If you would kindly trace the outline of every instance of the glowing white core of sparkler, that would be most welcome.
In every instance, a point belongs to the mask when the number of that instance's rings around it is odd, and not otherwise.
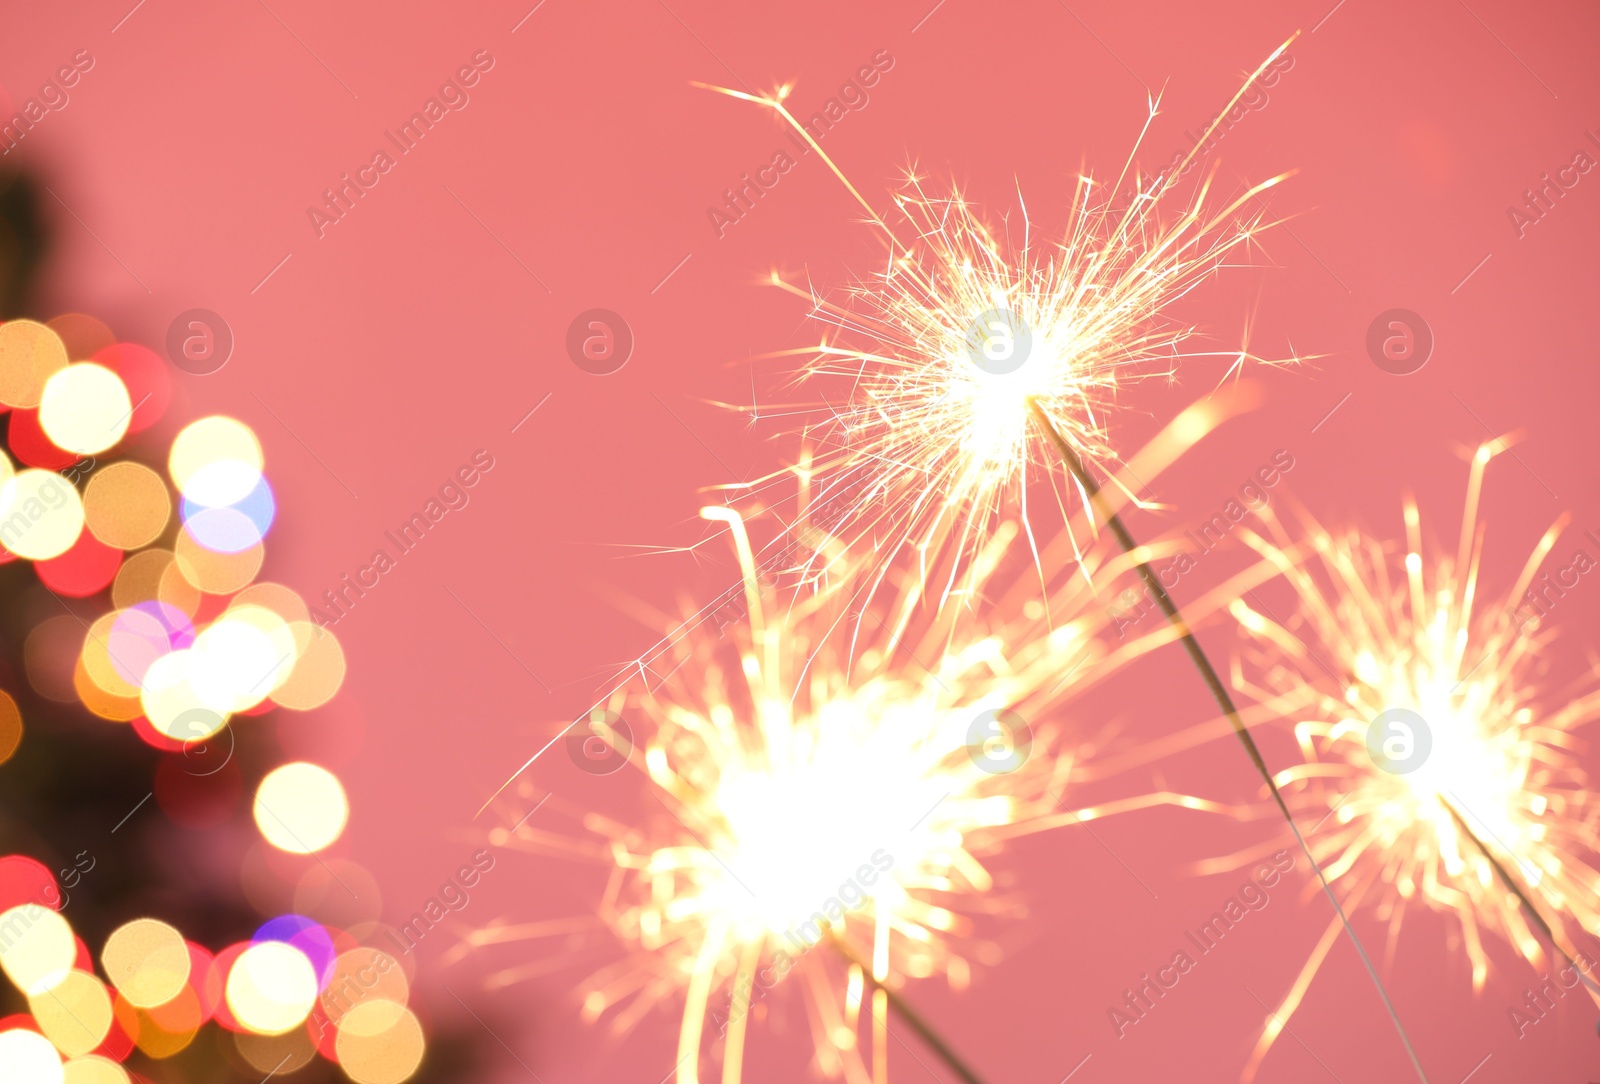
[[[1414,656],[1384,664],[1368,651],[1355,659],[1355,673],[1362,690],[1354,694],[1358,710],[1401,706],[1416,711],[1428,728],[1431,747],[1419,765],[1405,772],[1371,777],[1391,790],[1392,797],[1373,811],[1390,845],[1400,840],[1421,821],[1431,825],[1449,876],[1460,875],[1473,846],[1460,831],[1449,808],[1453,805],[1476,832],[1515,851],[1522,842],[1543,835],[1542,825],[1529,823],[1525,791],[1531,765],[1531,746],[1519,739],[1519,730],[1494,717],[1505,697],[1494,681],[1459,677],[1459,644],[1451,643],[1445,620],[1452,600],[1441,597],[1437,616],[1414,646]],[[1351,718],[1339,729],[1355,740],[1363,740],[1371,718]],[[1529,866],[1523,871],[1536,886],[1542,875]]]
[[[931,401],[944,409],[932,415],[946,423],[936,426],[941,432],[929,435],[951,440],[974,465],[982,469],[1011,468],[1027,458],[1031,438],[1029,401],[1040,397],[1052,401],[1061,394],[1064,372],[1070,372],[1073,364],[1070,328],[1047,322],[1041,313],[1020,313],[1018,318],[1029,326],[1032,340],[1025,345],[1001,342],[1000,349],[1026,350],[1014,368],[985,367],[973,359],[972,328],[950,330],[950,342],[939,370],[945,374],[945,389]]]
[[[824,704],[806,725],[770,727],[762,750],[747,750],[720,774],[712,806],[722,814],[718,838],[706,840],[723,861],[703,868],[699,906],[727,917],[737,938],[785,937],[820,913],[828,917],[830,901],[838,900],[847,911],[872,914],[875,904],[893,912],[908,899],[907,889],[942,857],[962,847],[962,833],[949,825],[1005,824],[1012,816],[1012,799],[1003,795],[978,797],[958,777],[976,771],[963,744],[975,711],[941,709],[925,698],[902,701],[848,697]],[[784,715],[786,705],[769,705],[768,719]]]
[[[982,371],[969,362],[957,371],[961,373],[955,382],[953,401],[966,404],[963,411],[971,420],[964,439],[968,456],[989,467],[1013,464],[1025,454],[1028,432],[1026,403],[1029,396],[1036,394],[1038,381],[1029,379],[1031,366],[1040,367],[1036,359],[1012,373],[990,373]]]

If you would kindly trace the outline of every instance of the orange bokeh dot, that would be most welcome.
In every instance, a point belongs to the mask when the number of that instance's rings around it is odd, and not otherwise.
[[[203,592],[187,580],[174,555],[161,574],[157,597],[159,601],[177,608],[194,620],[199,620],[206,600]]]
[[[94,680],[84,659],[80,658],[74,672],[74,687],[83,706],[100,718],[115,722],[127,722],[141,713],[142,707],[137,697],[125,698],[106,691]]]
[[[231,595],[249,584],[261,567],[265,552],[262,544],[257,542],[243,550],[233,553],[221,553],[206,548],[187,531],[179,531],[174,549],[177,566],[185,580],[200,591],[213,595]]]
[[[119,1034],[128,1041],[128,1053],[137,1044],[142,1023],[138,1009],[119,994],[113,1000],[113,1028],[107,1039],[108,1046]],[[126,1057],[127,1052],[121,1056]]]
[[[171,1031],[164,1027],[143,1010],[134,1010],[137,1018],[139,1031],[134,1042],[144,1055],[157,1061],[174,1056],[188,1047],[198,1033],[198,1029]]]
[[[425,1044],[420,1023],[414,1013],[405,1007],[379,1001],[370,1001],[357,1006],[341,1020],[336,1048],[340,1064],[347,1076],[358,1084],[399,1084],[412,1076],[422,1060]]]
[[[205,1022],[207,1015],[198,996],[191,986],[186,985],[176,996],[159,1006],[141,1011],[150,1020],[169,1034],[181,1034],[195,1031]]]
[[[29,998],[29,1004],[44,1034],[67,1058],[87,1055],[102,1044],[109,1033],[113,1017],[111,997],[105,986],[91,971],[75,968],[47,991]]]
[[[229,609],[249,605],[256,605],[275,613],[290,625],[295,637],[296,655],[303,654],[315,630],[315,626],[310,625],[309,611],[304,601],[295,591],[283,585],[269,582],[253,583],[239,592],[229,603]],[[297,628],[295,623],[299,623],[305,627]]]
[[[110,1030],[102,1044],[94,1053],[118,1062],[124,1061],[131,1053],[134,1048],[134,1035],[128,1029],[128,1022],[117,1012],[117,1003],[113,1001],[113,1018]],[[136,1016],[133,1016],[133,1027],[137,1026]]]
[[[14,699],[3,690],[0,690],[0,763],[5,762],[14,754],[22,739],[23,733],[23,725],[21,713]]]
[[[272,699],[281,706],[300,711],[309,711],[324,704],[336,694],[345,677],[346,665],[344,653],[336,637],[327,629],[291,625],[299,641],[302,635],[308,637],[305,650],[297,660],[287,680],[272,693]]]
[[[159,597],[159,588],[163,574],[173,559],[170,553],[159,549],[152,549],[133,554],[126,559],[112,586],[112,604],[120,610],[140,602],[154,600]]]
[[[83,639],[81,662],[90,680],[102,690],[120,699],[137,699],[141,690],[135,682],[153,660],[157,635],[161,638],[160,647],[168,646],[164,628],[159,632],[152,631],[148,637],[134,639],[128,633],[129,627],[146,618],[146,611],[137,610],[128,616],[118,609],[99,617],[90,625]],[[148,657],[130,648],[135,645],[149,653]],[[157,625],[155,618],[149,618],[149,625]]]
[[[94,535],[108,545],[127,550],[138,549],[153,542],[166,526],[170,516],[170,501],[165,483],[160,475],[146,466],[132,461],[122,461],[111,464],[96,472],[85,487],[83,499],[87,526]]]
[[[59,336],[47,326],[31,320],[19,319],[0,324],[0,402],[11,407],[30,408],[37,407],[49,376],[66,366],[69,360],[67,352]]]

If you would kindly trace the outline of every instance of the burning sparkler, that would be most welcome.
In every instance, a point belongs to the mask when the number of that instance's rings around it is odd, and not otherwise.
[[[1592,677],[1556,695],[1541,687],[1542,655],[1552,636],[1524,602],[1563,525],[1560,521],[1541,538],[1508,595],[1485,602],[1477,594],[1485,527],[1477,519],[1485,468],[1504,443],[1481,445],[1473,459],[1456,554],[1425,558],[1417,505],[1405,503],[1406,549],[1398,568],[1393,550],[1351,531],[1333,534],[1305,516],[1303,540],[1294,543],[1275,519],[1271,539],[1253,539],[1261,554],[1277,564],[1300,598],[1296,614],[1286,625],[1239,600],[1231,608],[1251,640],[1234,683],[1293,722],[1306,763],[1278,773],[1277,780],[1297,812],[1330,828],[1314,834],[1313,851],[1330,878],[1344,880],[1349,907],[1368,906],[1389,924],[1391,944],[1409,907],[1420,906],[1455,918],[1480,989],[1488,973],[1485,934],[1502,936],[1536,964],[1544,943],[1570,965],[1574,954],[1563,942],[1563,928],[1600,929],[1600,874],[1592,860],[1600,845],[1600,812],[1573,752],[1576,730],[1600,716],[1600,691]],[[1334,922],[1267,1023],[1249,1065],[1252,1075],[1299,1003],[1337,935]]]
[[[1165,316],[1171,305],[1230,261],[1247,255],[1258,235],[1274,223],[1248,206],[1287,175],[1258,184],[1212,211],[1213,170],[1175,212],[1178,179],[1205,140],[1167,172],[1149,177],[1136,164],[1138,149],[1158,110],[1152,99],[1144,131],[1119,176],[1109,186],[1089,175],[1079,176],[1063,238],[1040,244],[1023,209],[1020,238],[986,225],[980,211],[959,194],[932,196],[914,174],[893,200],[906,224],[896,227],[879,215],[783,105],[789,88],[764,96],[710,86],[710,90],[773,108],[816,151],[864,208],[887,242],[886,267],[833,302],[774,274],[773,283],[812,302],[814,316],[829,326],[819,347],[789,352],[814,356],[802,379],[841,385],[848,394],[808,426],[829,452],[815,464],[821,501],[844,496],[826,529],[852,548],[877,552],[868,570],[879,575],[904,554],[924,568],[942,566],[939,601],[970,581],[970,559],[999,520],[1018,517],[1035,548],[1028,513],[1028,477],[1050,454],[1033,433],[1036,410],[1090,465],[1112,474],[1121,461],[1109,438],[1106,419],[1120,389],[1137,380],[1174,376],[1179,360],[1204,356],[1188,346],[1196,331]],[[1239,88],[1241,96],[1286,48],[1287,41]],[[1230,375],[1254,357],[1243,349],[1231,353]]]
[[[775,283],[813,301],[814,313],[842,333],[819,347],[807,375],[846,377],[850,391],[844,406],[831,406],[820,428],[841,447],[820,470],[820,487],[853,495],[830,532],[852,549],[877,553],[880,578],[904,550],[915,556],[926,582],[930,566],[945,569],[937,603],[975,588],[970,555],[1014,504],[1037,555],[1028,513],[1026,475],[1037,460],[1029,426],[1037,426],[1071,476],[1078,495],[1131,556],[1142,552],[1118,516],[1118,504],[1140,500],[1119,477],[1104,418],[1121,385],[1154,375],[1173,376],[1194,332],[1168,317],[1169,306],[1249,247],[1271,223],[1244,208],[1287,175],[1253,186],[1218,212],[1207,210],[1214,169],[1177,214],[1168,213],[1179,180],[1216,125],[1169,171],[1147,179],[1135,163],[1138,149],[1109,189],[1080,177],[1065,238],[1042,254],[1033,248],[1025,214],[1020,247],[999,239],[961,197],[929,198],[915,179],[895,200],[915,236],[903,242],[782,104],[788,88],[764,97],[711,86],[719,93],[770,107],[799,133],[836,174],[888,241],[888,267],[874,281],[850,291],[843,304],[829,303],[774,276]],[[1222,681],[1154,572],[1141,559],[1136,568],[1219,705],[1307,856],[1312,859],[1269,770]],[[1360,955],[1421,1079],[1426,1076],[1371,962],[1318,868],[1326,896]],[[1241,86],[1219,121],[1292,43],[1293,37],[1272,53]],[[1240,348],[1228,373],[1259,358]],[[908,620],[918,597],[909,594],[894,627]],[[1117,208],[1124,184],[1131,184],[1132,198]],[[1152,99],[1145,130],[1158,111]],[[1102,490],[1101,476],[1121,493]]]
[[[1028,566],[1002,590],[988,566],[1013,549],[1019,526],[1002,522],[976,558],[995,597],[984,612],[1015,615],[1003,623],[931,621],[917,633],[894,634],[875,610],[854,615],[839,593],[777,588],[760,580],[744,521],[719,505],[701,515],[728,523],[743,571],[745,618],[717,638],[702,634],[675,642],[668,679],[617,693],[604,709],[651,725],[641,759],[662,814],[645,827],[627,827],[590,813],[583,823],[606,841],[613,872],[601,912],[634,953],[584,984],[584,1013],[626,1027],[657,1004],[683,998],[677,1072],[681,1084],[696,1083],[709,1024],[722,1028],[722,1080],[739,1081],[750,1015],[764,1013],[768,991],[786,980],[803,990],[819,1070],[857,1083],[887,1080],[889,994],[906,979],[942,975],[957,989],[967,982],[977,917],[1011,908],[984,859],[1006,839],[1054,826],[1167,803],[1222,812],[1227,807],[1164,792],[1068,813],[1059,804],[1082,746],[1063,743],[1052,728],[1029,725],[1068,688],[1078,691],[1173,636],[1165,628],[1139,639],[1102,636],[1113,617],[1095,585],[1128,575],[1129,559],[1100,543],[1083,555],[1095,576],[1071,578],[1049,598],[1049,620]],[[572,842],[520,824],[497,832],[495,842],[543,853],[572,852]],[[923,1035],[964,1079],[976,1079],[930,1031]],[[871,1018],[871,1061],[857,1039],[865,1014]],[[1237,581],[1213,594],[1213,610],[1243,589]],[[1045,553],[1064,560],[1069,543],[1063,535]],[[907,1022],[922,1032],[926,1025],[897,1004]],[[486,930],[481,944],[516,937]],[[894,588],[913,591],[913,569]]]

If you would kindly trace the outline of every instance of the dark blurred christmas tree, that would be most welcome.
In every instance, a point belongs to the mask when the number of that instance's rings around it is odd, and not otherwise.
[[[17,1028],[42,1030],[67,1056],[93,1050],[139,1078],[170,1084],[264,1079],[445,1081],[475,1078],[483,1034],[430,1035],[421,1065],[406,1077],[407,1037],[382,1030],[403,1012],[414,1029],[409,1046],[421,1049],[417,996],[404,986],[350,983],[346,961],[380,943],[375,890],[363,906],[342,897],[345,881],[367,875],[346,859],[277,853],[257,835],[251,799],[263,777],[286,760],[273,719],[286,711],[267,699],[212,735],[205,725],[158,734],[114,676],[95,685],[89,664],[97,651],[116,656],[103,641],[106,615],[120,612],[112,591],[140,594],[133,570],[183,565],[172,558],[191,509],[187,503],[151,540],[124,553],[91,537],[87,526],[69,552],[41,561],[0,554],[0,783],[0,933],[0,957],[12,982],[0,984],[0,1033]],[[309,1018],[280,1035],[253,1032],[231,1009],[228,967],[253,943],[275,940],[296,947],[324,986]],[[133,432],[92,458],[41,445],[39,410],[0,403],[0,443],[20,461],[14,469],[0,454],[0,483],[28,468],[54,471],[80,495],[112,465],[141,462],[160,474],[168,447],[149,432]],[[6,322],[30,317],[49,242],[37,185],[26,174],[0,174],[0,315]],[[194,957],[180,997],[140,1010],[123,995],[141,975],[110,975],[100,953],[114,933],[139,919],[154,919],[180,932]],[[98,976],[81,1005],[53,988],[19,992],[32,964],[10,948],[42,937],[27,921],[38,905],[61,914],[80,942],[75,968]],[[147,612],[174,625],[172,650],[185,646],[239,596],[227,590],[204,591],[168,570],[143,592]],[[89,1059],[67,1080],[120,1080],[116,1069]],[[31,1076],[0,1049],[0,1078],[33,1081]],[[149,364],[155,355],[114,345],[110,356]],[[348,1075],[331,1059],[348,1051],[363,1068]],[[338,1037],[357,1015],[369,1034]],[[103,997],[114,1001],[109,1025],[95,1016]],[[270,596],[293,618],[292,591]],[[311,632],[310,623],[292,628],[302,651]],[[11,516],[28,508],[0,507],[0,531]],[[395,965],[397,974],[415,965],[409,957]]]

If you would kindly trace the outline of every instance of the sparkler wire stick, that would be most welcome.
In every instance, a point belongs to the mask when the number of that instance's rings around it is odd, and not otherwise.
[[[882,993],[897,1013],[916,1033],[931,1050],[966,1084],[984,1084],[980,1078],[899,993],[880,981],[871,967],[862,961],[853,948],[829,926],[826,931],[830,942],[843,958],[860,971],[864,978],[874,989],[875,993]]]
[[[1375,986],[1420,1080],[1425,1084],[1429,1081],[1395,1008],[1362,943],[1354,931],[1323,870],[1312,855],[1254,739],[1244,725],[1226,687],[1160,580],[1145,561],[1135,564],[1140,577],[1183,642],[1185,648],[1270,791],[1302,851],[1317,874],[1322,887]],[[1136,553],[1139,546],[1114,509],[1108,505],[1097,482],[1086,469],[1082,461],[1036,401],[1029,400],[1029,409],[1068,469],[1127,554]]]
[[[1593,790],[1569,757],[1576,725],[1594,721],[1600,690],[1563,693],[1564,707],[1548,716],[1527,680],[1550,639],[1528,633],[1545,609],[1528,618],[1520,605],[1570,516],[1562,515],[1540,539],[1509,592],[1492,603],[1488,621],[1473,618],[1484,529],[1477,512],[1485,467],[1510,441],[1501,437],[1480,445],[1473,457],[1455,562],[1441,556],[1430,584],[1417,504],[1406,499],[1403,587],[1390,576],[1392,548],[1351,531],[1336,536],[1301,512],[1306,539],[1295,544],[1273,515],[1264,515],[1272,540],[1244,532],[1251,549],[1280,568],[1300,596],[1300,619],[1337,661],[1332,667],[1276,619],[1269,621],[1237,598],[1230,608],[1258,648],[1259,685],[1235,669],[1234,684],[1287,718],[1291,711],[1306,763],[1276,775],[1293,802],[1295,785],[1344,777],[1332,795],[1319,785],[1312,803],[1351,827],[1338,838],[1317,841],[1332,877],[1358,876],[1344,901],[1354,911],[1381,878],[1379,913],[1389,920],[1391,950],[1408,900],[1418,893],[1430,907],[1458,915],[1477,989],[1489,971],[1480,931],[1497,926],[1534,967],[1543,955],[1566,962],[1599,1004],[1600,988],[1585,975],[1590,963],[1570,939],[1579,930],[1594,930],[1600,875],[1580,855],[1594,852],[1594,816],[1568,819]],[[1411,704],[1447,718],[1449,742],[1436,749],[1425,736],[1420,758],[1361,740],[1375,734],[1385,704]],[[1246,1073],[1247,1082],[1303,998],[1338,928],[1333,922],[1264,1030]],[[1309,667],[1281,662],[1285,656],[1298,665],[1314,661],[1337,685],[1317,689]],[[1334,585],[1331,594],[1305,564],[1317,557]],[[1471,642],[1485,639],[1475,665],[1468,656]],[[1552,823],[1541,820],[1553,802],[1562,816]],[[1392,724],[1415,737],[1418,722]],[[1213,864],[1231,866],[1240,855]]]
[[[1557,939],[1554,930],[1539,910],[1498,858],[1494,856],[1483,840],[1468,824],[1455,802],[1441,796],[1441,801],[1457,825],[1474,844],[1493,869],[1504,886],[1519,902],[1526,914],[1552,947],[1579,976],[1590,995],[1600,1002],[1600,987],[1578,966],[1574,957]]]
[[[1085,497],[1113,529],[1118,542],[1134,562],[1152,597],[1159,603],[1177,637],[1182,639],[1192,659],[1265,781],[1301,849],[1316,870],[1323,889],[1373,981],[1420,1080],[1426,1084],[1428,1078],[1378,974],[1296,824],[1260,752],[1243,723],[1227,689],[1189,629],[1186,621],[1141,556],[1145,555],[1110,506],[1079,455],[1052,420],[1037,395],[1024,397],[1017,405],[1026,405],[1054,444]],[[783,105],[789,87],[780,88],[774,95],[756,95],[700,84],[710,90],[771,108],[815,150],[853,197],[867,212],[870,222],[889,238],[892,263],[895,250],[907,247]],[[1152,191],[1139,193],[1149,206],[1174,187],[1185,169],[1166,170]],[[1126,232],[1146,222],[1147,210],[1122,215],[1111,242],[1126,243]],[[1288,47],[1294,37],[1284,43],[1246,80],[1229,103],[1229,109]],[[1179,167],[1186,167],[1203,151],[1204,138],[1186,153]],[[1170,235],[1159,239],[1154,251],[1165,252],[1174,242]],[[865,361],[881,362],[888,360],[871,354],[849,354]],[[1230,216],[1253,191],[1223,213]],[[1221,113],[1206,132],[1207,140],[1221,119]],[[1026,427],[1027,414],[1017,420]]]

